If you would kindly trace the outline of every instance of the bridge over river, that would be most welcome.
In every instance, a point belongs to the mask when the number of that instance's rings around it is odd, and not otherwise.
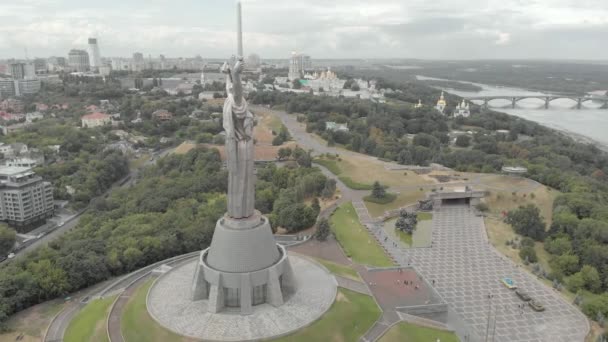
[[[495,100],[506,100],[511,102],[512,108],[516,108],[516,105],[519,101],[527,99],[538,99],[544,101],[544,108],[548,109],[552,101],[559,99],[568,99],[573,101],[577,109],[581,109],[584,108],[583,103],[587,102],[602,103],[601,109],[608,109],[608,96],[596,96],[598,95],[591,96],[569,95],[521,95],[517,96],[511,95],[495,95],[491,96],[479,96],[465,97],[469,100],[474,101],[483,101],[483,106],[487,108],[490,106],[489,102]]]

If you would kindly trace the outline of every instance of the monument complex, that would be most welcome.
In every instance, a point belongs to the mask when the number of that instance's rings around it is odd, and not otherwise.
[[[159,324],[181,335],[208,340],[228,340],[233,341],[271,338],[288,334],[311,323],[328,310],[337,295],[337,282],[329,272],[311,260],[295,255],[289,255],[285,248],[276,242],[268,219],[254,208],[255,183],[254,166],[254,115],[249,111],[247,102],[243,95],[241,77],[244,67],[241,26],[241,7],[240,2],[237,6],[238,55],[223,65],[222,70],[226,75],[226,91],[228,95],[223,108],[223,125],[226,135],[225,145],[228,174],[227,213],[217,222],[210,246],[201,252],[197,259],[186,264],[176,267],[157,279],[148,294],[147,307],[150,314]]]

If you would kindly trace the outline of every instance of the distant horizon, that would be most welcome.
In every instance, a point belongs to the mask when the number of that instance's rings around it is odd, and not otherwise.
[[[484,1],[458,0],[438,0],[431,2],[423,0],[377,0],[372,3],[366,0],[302,0],[294,3],[281,0],[243,0],[243,25],[244,51],[258,51],[274,58],[288,58],[290,51],[302,51],[321,59],[344,59],[409,58],[439,60],[546,60],[608,60],[608,49],[601,49],[608,27],[608,3],[604,0],[536,0],[532,2],[517,0]],[[142,3],[109,0],[105,2],[76,2],[72,0],[25,0],[20,2],[0,5],[0,58],[22,57],[26,48],[29,56],[53,55],[64,56],[72,48],[86,48],[88,37],[97,38],[102,56],[128,56],[137,51],[155,55],[166,54],[186,56],[200,55],[229,56],[236,52],[236,2],[221,0],[188,0],[177,2],[158,0]]]

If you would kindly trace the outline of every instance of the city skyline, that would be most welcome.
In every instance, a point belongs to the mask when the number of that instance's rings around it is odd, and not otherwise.
[[[245,55],[256,53],[266,59],[288,58],[291,51],[305,52],[317,58],[383,58],[458,59],[608,59],[608,51],[596,48],[608,28],[608,4],[600,0],[575,1],[571,0],[522,2],[518,0],[491,1],[480,3],[461,0],[455,1],[441,0],[431,3],[416,1],[405,3],[394,0],[384,0],[373,2],[336,0],[330,5],[319,0],[310,0],[286,4],[276,0],[245,0],[242,5],[245,14],[244,31],[246,38]],[[113,0],[105,3],[77,3],[71,0],[27,0],[20,3],[0,6],[0,58],[25,58],[25,48],[30,57],[64,56],[71,49],[86,49],[89,36],[98,38],[102,57],[130,56],[137,51],[156,57],[161,54],[170,57],[203,55],[207,58],[217,58],[235,53],[235,38],[229,23],[233,23],[233,2],[215,0],[187,1],[178,5],[164,0],[142,4],[124,3]]]

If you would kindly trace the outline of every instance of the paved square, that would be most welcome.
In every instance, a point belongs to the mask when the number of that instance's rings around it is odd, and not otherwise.
[[[385,243],[382,229],[377,224],[369,226],[372,232],[396,260],[403,265],[412,264],[430,284],[434,281],[436,290],[448,304],[451,310],[457,313],[468,325],[472,333],[472,340],[485,340],[486,331],[490,340],[510,342],[525,341],[544,341],[559,342],[583,341],[589,329],[587,321],[583,314],[563,299],[553,290],[497,252],[487,241],[483,219],[475,215],[472,209],[465,205],[445,205],[433,212],[433,243],[431,248],[399,249],[389,240]],[[515,280],[517,285],[543,304],[547,310],[543,312],[535,312],[525,304],[523,310],[519,307],[523,302],[515,294],[500,283],[502,277],[509,277]],[[491,309],[490,323],[488,326],[488,313]]]

